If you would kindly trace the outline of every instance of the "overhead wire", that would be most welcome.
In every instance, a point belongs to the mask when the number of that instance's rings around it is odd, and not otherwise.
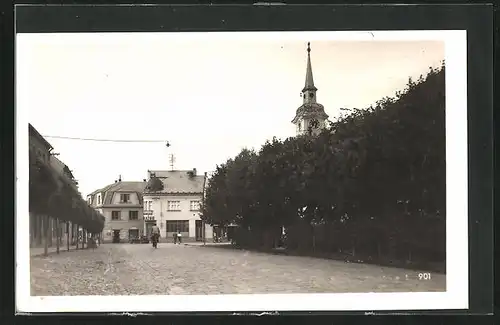
[[[117,142],[126,143],[166,143],[167,146],[171,146],[168,140],[148,140],[126,139],[110,139],[88,138],[74,137],[58,136],[46,135],[42,137],[48,138],[59,139],[69,140],[86,141],[107,142],[112,142],[119,143]]]

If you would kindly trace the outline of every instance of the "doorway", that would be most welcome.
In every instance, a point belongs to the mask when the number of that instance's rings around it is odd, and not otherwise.
[[[137,229],[132,228],[130,229],[129,230],[129,240],[131,240],[138,239],[139,237],[139,230]]]
[[[120,230],[113,230],[113,237],[112,242],[115,243],[119,243],[120,241]]]
[[[202,220],[195,220],[195,240],[198,241],[203,241],[203,224]]]

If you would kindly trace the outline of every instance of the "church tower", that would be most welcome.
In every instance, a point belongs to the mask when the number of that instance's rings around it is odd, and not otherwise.
[[[311,50],[310,43],[308,43],[307,52],[307,61],[305,87],[302,90],[301,96],[303,99],[303,104],[296,110],[296,114],[292,122],[296,127],[296,135],[317,135],[325,127],[328,116],[324,110],[324,106],[317,102],[316,93],[318,89],[315,87],[313,77],[310,54]]]

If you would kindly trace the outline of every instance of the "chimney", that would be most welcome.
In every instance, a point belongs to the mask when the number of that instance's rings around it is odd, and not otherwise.
[[[195,168],[193,168],[193,176],[196,176],[197,174],[197,169]]]
[[[120,183],[122,181],[121,176],[120,174],[118,180]]]
[[[146,182],[148,180],[144,179],[143,178],[143,182]]]

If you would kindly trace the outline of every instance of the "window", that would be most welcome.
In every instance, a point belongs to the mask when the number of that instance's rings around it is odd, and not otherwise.
[[[97,197],[97,204],[101,204],[101,197],[99,194]]]
[[[189,232],[189,221],[187,220],[167,220],[166,222],[167,232],[178,232],[176,231],[185,232]]]
[[[120,203],[129,203],[130,201],[130,194],[120,194]]]
[[[144,201],[144,210],[151,210],[152,201]]]
[[[121,211],[112,211],[112,218],[110,219],[115,220],[121,220]]]
[[[167,208],[168,211],[181,211],[180,206],[180,201],[168,201]]]
[[[129,211],[129,220],[138,220],[138,211]]]
[[[200,207],[200,202],[198,201],[190,201],[190,211],[199,211]]]

